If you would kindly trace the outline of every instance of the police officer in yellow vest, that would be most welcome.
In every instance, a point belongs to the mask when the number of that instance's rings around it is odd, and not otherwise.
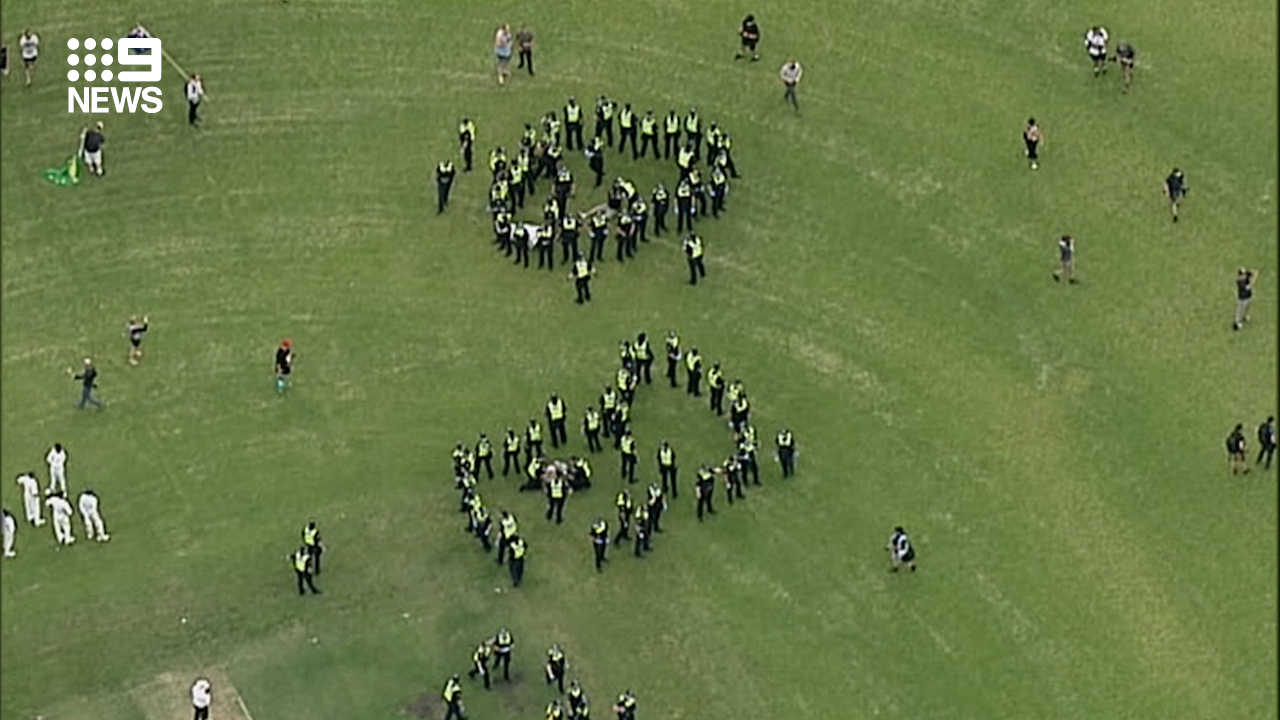
[[[317,577],[321,572],[321,558],[324,548],[316,522],[312,519],[302,531],[302,543],[309,553],[312,565],[312,571]]]
[[[663,490],[671,492],[673,498],[678,498],[677,476],[678,472],[674,450],[670,447],[668,442],[663,440],[657,454],[657,461]]]
[[[564,402],[554,392],[547,401],[545,412],[548,419],[551,437],[552,448],[558,448],[561,443],[567,443],[567,436],[565,426],[565,417],[566,411]]]
[[[686,176],[679,182],[676,192],[677,216],[677,232],[684,232],[687,228],[691,233],[694,228],[694,219],[693,215],[694,205],[694,198],[693,187]]]
[[[519,435],[510,427],[508,426],[504,440],[504,462],[502,474],[506,478],[510,469],[514,467],[518,472],[520,467],[519,459],[521,447],[521,440]]]
[[[510,552],[511,556],[508,564],[513,586],[518,587],[522,581],[524,570],[524,566],[527,549],[527,544],[525,540],[519,536],[515,536],[510,543]],[[500,653],[499,659],[503,658]],[[504,667],[504,677],[505,675],[505,665]]]
[[[654,229],[655,235],[661,235],[662,231],[667,229],[666,222],[666,217],[669,211],[670,199],[667,191],[664,185],[659,183],[654,189],[651,195],[651,199],[653,207]]]
[[[306,588],[310,589],[312,593],[319,594],[320,590],[316,588],[313,582],[311,568],[311,556],[306,546],[304,545],[288,557],[297,576],[298,590],[300,595],[306,595]]]
[[[563,520],[563,509],[570,489],[565,479],[557,472],[548,481],[546,487],[548,502],[545,518],[549,521],[554,517],[556,524],[561,524]]]
[[[701,156],[701,146],[703,134],[701,127],[701,120],[697,113],[696,108],[691,108],[685,119],[685,133],[688,141],[694,152],[694,162],[697,162]]]
[[[724,414],[723,401],[726,384],[720,366],[719,362],[715,362],[709,370],[707,374],[708,386],[710,390],[710,408],[718,417]]]
[[[602,423],[601,413],[594,406],[588,406],[585,412],[583,424],[583,430],[588,442],[589,451],[594,452],[598,452],[602,450],[602,446],[599,439]]]
[[[518,524],[514,515],[508,511],[502,509],[500,519],[500,530],[498,548],[498,553],[496,561],[499,564],[503,564],[504,558],[513,538],[517,536],[518,528]]]
[[[570,96],[564,110],[566,137],[565,147],[569,150],[580,149],[584,148],[582,132],[582,108],[578,104],[575,96]]]
[[[616,421],[616,413],[618,401],[618,396],[616,391],[612,385],[605,384],[599,401],[603,422],[603,433],[604,437],[610,437],[612,429]]]
[[[438,214],[443,213],[448,202],[450,192],[455,175],[455,170],[452,162],[448,160],[444,160],[439,163],[436,169],[437,194],[438,204]]]
[[[784,428],[778,432],[776,436],[777,456],[782,469],[783,478],[790,478],[794,473],[795,443],[793,435],[789,429]]]
[[[681,121],[673,107],[664,120],[663,126],[664,132],[664,159],[670,159],[673,153],[678,153],[680,146],[679,142],[681,129]]]
[[[637,463],[637,458],[635,440],[629,431],[624,431],[620,438],[619,444],[619,448],[621,455],[621,477],[631,483],[635,483],[635,471]]]
[[[543,441],[542,436],[542,428],[539,422],[535,418],[531,418],[526,431],[526,444],[525,450],[526,462],[531,459],[537,457],[542,457],[544,454],[542,445]]]
[[[706,272],[703,260],[704,248],[702,239],[696,234],[691,232],[684,238],[683,247],[686,254],[690,273],[690,284],[696,286],[700,277],[705,277]]]
[[[634,114],[629,103],[626,103],[620,112],[618,117],[620,130],[619,144],[618,149],[620,153],[625,151],[628,138],[630,138],[633,155],[633,159],[638,158],[637,134],[636,121]]]
[[[590,281],[593,270],[588,261],[579,253],[574,253],[573,269],[569,277],[575,282],[576,296],[576,304],[583,304],[591,300],[590,287]]]
[[[477,476],[482,465],[486,471],[489,479],[493,479],[494,475],[492,467],[493,448],[490,441],[485,433],[480,433],[474,452],[475,462],[476,465],[474,471]]]
[[[654,361],[654,354],[647,338],[647,334],[643,332],[639,332],[633,347],[635,357],[637,381],[642,378],[646,385],[652,383],[651,374],[651,368]]]
[[[688,381],[687,386],[687,393],[696,396],[700,396],[700,385],[702,373],[702,361],[700,356],[696,347],[689,349],[684,358],[686,367]]]
[[[641,119],[640,128],[641,145],[639,155],[641,157],[646,157],[647,150],[651,145],[655,159],[662,159],[659,153],[658,140],[658,121],[654,116],[652,110],[648,110],[645,116]]]
[[[665,348],[667,363],[667,369],[666,374],[669,380],[670,386],[674,388],[678,387],[677,374],[678,367],[681,355],[679,338],[675,330],[669,330],[665,342]]]
[[[465,715],[462,703],[462,690],[458,675],[454,674],[447,682],[442,692],[442,698],[447,706],[446,716],[444,720],[465,720]]]
[[[606,140],[605,144],[612,148],[614,142],[613,125],[613,119],[615,107],[615,103],[604,95],[600,95],[597,101],[595,111],[596,120],[594,136],[599,137],[604,136]]]
[[[677,164],[679,171],[681,180],[687,177],[690,171],[692,170],[696,155],[693,146],[692,140],[688,140],[685,145],[678,150],[677,155]]]

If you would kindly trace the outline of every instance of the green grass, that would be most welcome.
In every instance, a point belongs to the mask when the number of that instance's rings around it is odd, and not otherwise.
[[[1047,2],[798,2],[753,8],[726,3],[203,1],[93,3],[45,0],[4,5],[4,40],[30,25],[46,49],[35,87],[22,89],[20,67],[4,79],[0,139],[2,477],[37,468],[52,441],[69,446],[71,488],[96,487],[113,541],[59,551],[46,533],[20,528],[17,560],[3,563],[0,716],[141,720],[158,675],[221,666],[256,718],[392,718],[465,666],[476,641],[504,624],[516,634],[518,683],[489,694],[465,685],[473,718],[534,717],[552,696],[538,680],[543,650],[559,640],[600,717],[624,687],[637,691],[641,718],[1268,718],[1277,706],[1275,475],[1229,476],[1221,440],[1237,421],[1251,428],[1276,409],[1276,16],[1267,2],[1066,6]],[[586,102],[600,92],[661,112],[693,106],[732,132],[740,171],[724,220],[706,222],[709,283],[690,289],[676,240],[655,240],[631,265],[603,264],[589,308],[575,306],[564,274],[514,270],[490,251],[482,175],[461,176],[449,213],[436,217],[430,168],[454,152],[458,116],[477,120],[480,156],[572,93]],[[685,489],[647,561],[617,554],[603,577],[591,572],[587,525],[611,507],[617,455],[596,459],[597,487],[570,500],[564,527],[542,523],[540,501],[505,482],[481,483],[489,504],[514,509],[532,546],[525,587],[517,592],[461,531],[447,461],[453,443],[525,423],[558,390],[576,419],[613,373],[618,338],[672,328],[747,384],[762,438],[790,425],[801,447],[798,480],[785,486],[768,463],[763,490],[702,526],[693,521],[692,468],[729,451],[727,431],[681,391],[643,388],[634,415],[646,482],[661,437],[680,453]],[[65,38],[122,34],[140,16],[184,68],[204,74],[210,95],[202,131],[185,127],[180,78],[166,66],[163,114],[106,117],[108,178],[60,190],[40,177],[66,157],[85,118],[65,113]],[[497,19],[529,20],[539,34],[538,77],[495,87],[487,48]],[[1097,21],[1140,52],[1135,93],[1090,76],[1079,35]],[[330,548],[319,598],[297,599],[285,557],[307,517],[318,518]],[[97,357],[107,412],[76,412],[65,367]],[[1233,271],[1242,264],[1263,269],[1251,327],[1232,334]],[[915,576],[889,576],[881,548],[895,523],[912,530],[922,562]],[[294,390],[283,400],[271,391],[271,351],[287,335],[300,354]],[[142,368],[127,368],[121,328],[129,314],[146,312],[153,323]],[[806,64],[799,118],[783,105],[775,71],[788,52]],[[750,10],[761,20],[763,63],[732,62],[736,24]],[[1169,222],[1159,182],[1178,164],[1194,189],[1178,226]],[[1054,238],[1077,236],[1081,286],[1054,285]],[[647,189],[674,169],[609,155],[609,170]],[[1048,136],[1040,171],[1027,171],[1018,134],[1033,114]],[[17,486],[6,478],[0,496],[18,514]],[[602,203],[604,193],[585,191],[574,207]]]

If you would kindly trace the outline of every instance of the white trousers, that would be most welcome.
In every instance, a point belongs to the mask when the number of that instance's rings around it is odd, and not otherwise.
[[[24,508],[27,521],[36,525],[43,525],[44,523],[41,512],[41,504],[39,495],[33,495],[24,493]]]
[[[108,536],[105,530],[104,524],[99,512],[95,511],[89,514],[81,513],[82,519],[84,523],[87,537],[91,540]]]
[[[15,554],[13,549],[15,540],[15,532],[8,527],[3,528],[3,552],[5,557],[13,557]]]
[[[65,466],[61,467],[50,466],[50,483],[48,495],[60,490],[65,495],[67,492],[67,487],[65,475]]]
[[[57,542],[61,544],[70,544],[74,542],[74,537],[72,531],[71,519],[69,515],[61,516],[53,514],[53,527]]]

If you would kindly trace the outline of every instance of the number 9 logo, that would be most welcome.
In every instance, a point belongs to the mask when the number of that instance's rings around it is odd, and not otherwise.
[[[120,65],[143,66],[149,67],[150,71],[119,71],[116,76],[121,82],[136,82],[155,83],[161,80],[162,57],[161,52],[161,40],[157,38],[121,38],[117,45],[117,60]],[[143,49],[148,50],[150,54],[129,54],[131,49]]]

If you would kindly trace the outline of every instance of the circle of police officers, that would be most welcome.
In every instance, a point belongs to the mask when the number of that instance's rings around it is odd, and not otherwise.
[[[595,103],[593,135],[584,143],[585,108],[571,95],[561,113],[546,112],[536,129],[532,123],[525,124],[517,152],[510,156],[502,146],[491,150],[487,161],[491,177],[488,206],[493,221],[494,243],[515,264],[531,267],[531,252],[537,254],[537,268],[555,272],[556,243],[560,245],[560,264],[569,266],[578,304],[591,301],[590,284],[597,262],[603,262],[609,235],[615,237],[615,258],[620,263],[635,257],[640,244],[669,231],[668,216],[674,210],[692,286],[705,276],[705,243],[695,230],[696,219],[725,212],[730,180],[740,177],[732,156],[732,137],[712,122],[705,126],[695,107],[682,117],[672,108],[665,117],[657,117],[651,109],[642,115],[602,94]],[[575,193],[575,179],[565,160],[565,152],[582,151],[594,176],[594,187],[601,187],[605,176],[606,148],[615,149],[625,156],[629,143],[632,160],[651,156],[656,160],[675,160],[679,173],[673,192],[659,182],[647,197],[630,181],[618,176],[609,187],[606,204],[574,213],[568,208]],[[473,170],[476,135],[475,122],[465,116],[459,123],[458,133],[464,173]],[[451,160],[444,160],[436,168],[438,214],[444,212],[457,171]],[[537,207],[539,179],[549,183],[540,223],[527,223],[515,218],[526,206]]]

